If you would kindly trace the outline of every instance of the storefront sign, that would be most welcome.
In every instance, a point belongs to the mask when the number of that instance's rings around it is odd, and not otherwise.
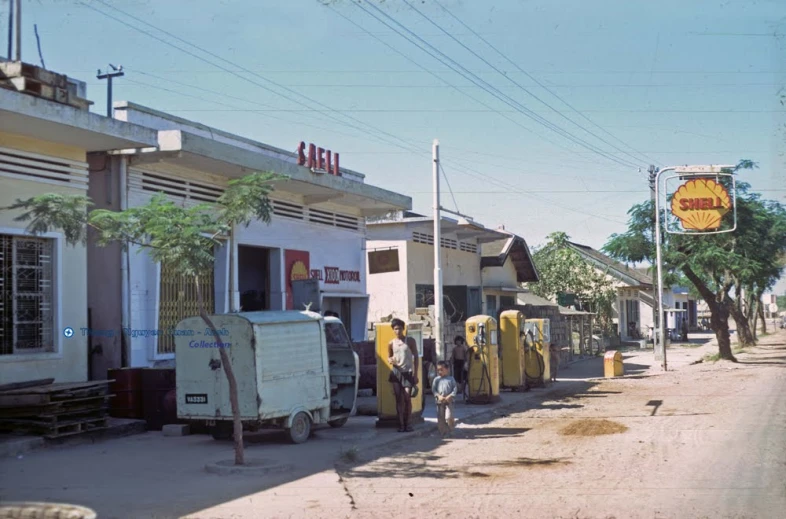
[[[307,167],[317,171],[323,171],[336,176],[341,176],[339,164],[339,154],[323,148],[319,148],[312,144],[308,144],[308,150],[306,153],[306,143],[301,141],[298,148],[298,165]]]
[[[311,277],[322,281],[326,284],[339,284],[342,282],[361,282],[360,271],[341,270],[337,267],[328,267],[324,267],[324,272],[318,269],[311,269]]]
[[[400,270],[398,250],[396,249],[389,249],[391,250],[369,251],[368,256],[369,273],[374,274],[396,272]]]
[[[285,250],[286,286],[287,309],[293,309],[292,282],[309,278],[309,265],[310,257],[308,251],[290,250]]]
[[[680,220],[684,229],[688,230],[705,231],[714,230],[720,228],[722,217],[732,209],[732,202],[726,189],[720,184],[711,179],[697,179],[687,181],[674,193],[671,204],[671,213]]]

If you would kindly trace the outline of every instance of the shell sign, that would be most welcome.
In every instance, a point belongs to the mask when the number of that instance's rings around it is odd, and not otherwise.
[[[303,261],[296,261],[292,266],[290,276],[290,280],[293,281],[309,279],[309,272]]]
[[[711,179],[696,179],[685,182],[674,194],[671,204],[671,213],[679,219],[686,230],[705,231],[714,230],[719,228],[724,215],[732,209],[732,202],[726,189],[720,184]]]

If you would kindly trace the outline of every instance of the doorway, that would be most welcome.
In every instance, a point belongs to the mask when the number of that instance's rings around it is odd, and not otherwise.
[[[261,247],[238,245],[238,289],[240,296],[241,311],[246,312],[270,310],[270,249]]]

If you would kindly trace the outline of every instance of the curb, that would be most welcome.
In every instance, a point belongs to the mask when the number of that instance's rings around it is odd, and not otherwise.
[[[234,465],[234,460],[224,460],[206,464],[205,467],[206,472],[218,475],[234,475],[238,474],[249,475],[267,475],[273,472],[288,472],[294,469],[293,465],[283,464],[276,464],[266,460],[255,459],[257,460],[245,460],[245,465]]]

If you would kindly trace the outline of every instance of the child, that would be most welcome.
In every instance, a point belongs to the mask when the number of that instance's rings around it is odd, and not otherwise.
[[[453,413],[453,406],[455,397],[457,393],[457,385],[455,379],[449,375],[449,364],[445,361],[438,361],[437,368],[438,375],[435,379],[432,386],[432,392],[435,397],[438,413],[438,428],[443,437],[451,433],[455,424]]]
[[[453,369],[453,376],[457,383],[458,389],[463,395],[464,391],[464,385],[466,381],[466,362],[468,349],[466,344],[464,338],[460,336],[456,336],[454,340],[454,347],[452,351]]]
[[[560,364],[560,349],[556,345],[552,344],[549,346],[550,366],[550,382],[556,382],[558,369]]]

